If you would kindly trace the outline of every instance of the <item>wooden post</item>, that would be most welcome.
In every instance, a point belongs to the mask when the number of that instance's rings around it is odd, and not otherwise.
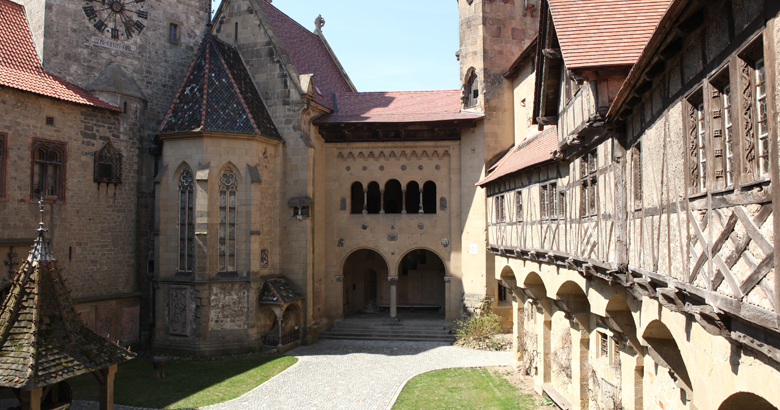
[[[397,288],[398,276],[389,276],[388,279],[390,283],[390,320],[397,320]]]
[[[97,379],[100,385],[100,405],[99,410],[114,410],[114,380],[117,369],[117,365],[115,364],[93,372],[93,374]]]
[[[42,392],[42,388],[35,388],[37,389],[25,390],[21,390],[19,398],[21,405],[22,410],[41,410]]]

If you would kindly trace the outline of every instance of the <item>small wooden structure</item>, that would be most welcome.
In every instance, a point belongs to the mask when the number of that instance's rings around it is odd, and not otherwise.
[[[274,278],[265,281],[261,290],[259,300],[260,305],[267,305],[272,309],[276,316],[277,321],[276,334],[272,331],[264,337],[264,345],[275,345],[280,348],[283,346],[300,340],[300,334],[302,330],[301,302],[305,297],[294,289],[290,283],[283,278]]]
[[[82,323],[75,310],[64,280],[50,251],[44,235],[48,230],[43,227],[43,204],[41,201],[41,220],[37,238],[27,259],[18,270],[11,284],[10,291],[0,310],[0,387],[12,388],[21,404],[21,410],[59,409],[69,409],[72,396],[70,388],[65,380],[87,373],[92,373],[100,382],[100,410],[113,410],[113,383],[117,364],[135,358],[134,354],[94,332]]]

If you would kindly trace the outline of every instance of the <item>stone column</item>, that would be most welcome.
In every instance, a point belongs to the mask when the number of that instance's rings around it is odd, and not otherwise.
[[[571,329],[572,341],[571,362],[572,376],[572,410],[584,410],[588,409],[589,400],[588,395],[588,376],[587,372],[588,362],[589,340],[589,335],[588,331],[574,323]]]
[[[387,276],[390,283],[390,321],[398,321],[397,316],[397,288],[398,276]]]
[[[406,214],[407,213],[406,208],[406,189],[402,190],[402,214]]]
[[[380,214],[384,214],[385,213],[384,206],[384,196],[385,190],[380,190]]]
[[[418,212],[419,214],[423,214],[424,213],[423,202],[423,192],[424,191],[420,190],[419,195],[419,208]]]
[[[364,197],[363,208],[362,212],[363,214],[367,214],[367,190],[364,190]]]
[[[279,350],[280,354],[283,345],[282,340],[283,331],[282,330],[282,321],[281,314],[278,318],[279,335],[278,346],[277,346]]]
[[[452,293],[451,286],[451,276],[444,276],[445,288],[445,307],[444,305],[445,320],[454,319],[454,315],[451,312],[451,305],[452,307],[451,298]]]
[[[340,294],[339,303],[337,303],[336,308],[337,316],[336,321],[340,321],[344,319],[344,313],[343,309],[344,303],[344,288],[343,283],[344,275],[336,275],[335,278],[337,284],[341,284],[340,288]]]

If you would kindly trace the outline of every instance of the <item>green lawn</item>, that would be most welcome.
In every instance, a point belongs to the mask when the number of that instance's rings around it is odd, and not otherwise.
[[[521,393],[498,373],[482,368],[475,369],[447,369],[425,373],[411,379],[405,386],[394,405],[392,410],[447,409],[480,409],[501,410],[505,409],[520,410],[529,410],[534,408],[534,401],[532,396]]]
[[[208,361],[168,362],[165,369],[166,378],[152,379],[153,370],[151,360],[144,358],[138,358],[119,365],[115,380],[115,403],[133,406],[171,409],[204,406],[219,403],[236,398],[256,387],[295,363],[298,359],[288,356],[280,357],[249,357]],[[74,399],[99,401],[98,381],[91,375],[83,375],[68,381],[74,392]],[[11,391],[4,391],[3,398]]]

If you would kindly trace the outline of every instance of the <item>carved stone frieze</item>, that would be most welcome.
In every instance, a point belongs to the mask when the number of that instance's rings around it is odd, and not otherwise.
[[[172,335],[182,335],[187,336],[189,332],[188,307],[189,303],[189,286],[169,286],[169,293],[168,303],[169,313],[168,317],[169,333]]]
[[[366,160],[371,159],[375,160],[404,159],[416,159],[423,158],[431,160],[434,159],[441,159],[450,156],[449,150],[445,150],[440,154],[438,150],[434,150],[430,154],[427,150],[423,150],[419,155],[415,149],[409,153],[403,150],[398,153],[392,149],[387,155],[384,151],[380,151],[377,155],[374,151],[355,151],[357,152],[349,151],[346,154],[341,151],[336,154],[336,158],[344,160],[353,159],[362,159]]]

